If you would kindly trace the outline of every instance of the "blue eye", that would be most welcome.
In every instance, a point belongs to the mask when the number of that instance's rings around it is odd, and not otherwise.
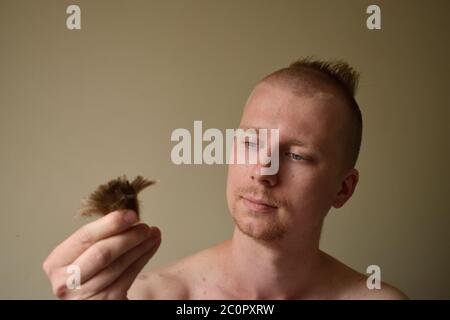
[[[305,159],[301,156],[300,155],[289,152],[287,152],[286,155],[287,155],[293,159],[293,160],[298,161]]]

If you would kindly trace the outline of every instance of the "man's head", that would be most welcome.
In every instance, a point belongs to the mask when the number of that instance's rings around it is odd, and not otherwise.
[[[362,123],[360,110],[354,98],[358,77],[357,73],[344,62],[326,62],[308,59],[302,59],[265,77],[255,88],[248,99],[244,109],[240,125],[241,129],[256,128],[279,129],[279,169],[276,175],[261,175],[261,164],[230,164],[228,173],[227,192],[228,205],[237,227],[244,233],[256,239],[271,240],[280,238],[288,233],[293,234],[301,228],[320,232],[323,220],[331,207],[340,207],[351,197],[358,180],[358,171],[354,168],[358,155],[361,141]]]

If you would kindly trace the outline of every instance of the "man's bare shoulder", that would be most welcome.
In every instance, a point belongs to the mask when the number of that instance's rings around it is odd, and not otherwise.
[[[328,267],[334,276],[330,280],[334,289],[335,295],[332,299],[361,300],[404,300],[409,298],[404,293],[394,286],[384,282],[381,282],[381,289],[369,289],[367,283],[368,275],[363,274],[349,267],[335,258],[325,254],[326,256]]]
[[[139,274],[128,292],[128,299],[146,300],[150,299],[161,300],[169,300],[190,299],[192,296],[192,289],[195,285],[195,283],[199,283],[201,276],[210,271],[213,264],[211,257],[215,253],[215,248],[213,247],[201,251],[170,264]]]

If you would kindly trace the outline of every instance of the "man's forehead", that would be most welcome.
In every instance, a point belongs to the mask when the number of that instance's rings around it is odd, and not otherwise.
[[[300,99],[315,99],[319,101],[331,100],[335,100],[339,99],[339,92],[333,87],[329,85],[314,86],[314,87],[306,84],[296,83],[295,86],[287,84],[274,82],[263,81],[255,86],[255,87],[251,92],[247,100],[246,105],[247,105],[251,102],[269,99],[288,103]]]
[[[304,94],[297,94],[285,86],[280,86],[269,83],[263,82],[256,86],[248,98],[243,111],[241,122],[248,122],[246,118],[256,119],[261,118],[265,121],[270,119],[275,120],[287,120],[288,123],[295,122],[295,120],[307,117],[314,118],[316,122],[322,120],[330,120],[327,118],[336,118],[334,122],[342,120],[345,108],[345,102],[337,95],[332,92],[326,90],[322,91],[318,90],[313,93],[306,90]]]
[[[272,135],[273,134],[271,130],[278,129],[278,143],[283,146],[296,146],[304,148],[316,153],[317,154],[322,154],[324,150],[323,149],[323,145],[317,142],[313,137],[306,135],[294,130],[286,130],[286,128],[281,127],[267,127],[255,125],[245,124],[247,123],[240,123],[242,124],[238,127],[251,135],[255,134],[257,138],[261,138],[260,134],[263,132],[263,139],[271,139]]]
[[[274,129],[284,130],[293,135],[312,134],[316,131],[322,131],[327,128],[331,130],[332,121],[333,115],[326,110],[326,106],[321,105],[313,101],[298,101],[293,104],[278,103],[277,101],[265,100],[260,102],[251,103],[245,108],[241,118],[240,125],[248,127]]]

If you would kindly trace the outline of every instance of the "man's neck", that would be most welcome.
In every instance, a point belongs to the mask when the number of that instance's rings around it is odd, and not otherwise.
[[[225,245],[226,268],[225,272],[228,279],[234,279],[230,282],[230,290],[241,293],[244,297],[252,299],[293,299],[307,290],[316,277],[320,263],[320,252],[319,247],[320,230],[316,231],[317,234],[308,234],[294,239],[287,236],[277,240],[269,241],[256,240],[242,233],[239,229],[235,228],[232,239]]]

